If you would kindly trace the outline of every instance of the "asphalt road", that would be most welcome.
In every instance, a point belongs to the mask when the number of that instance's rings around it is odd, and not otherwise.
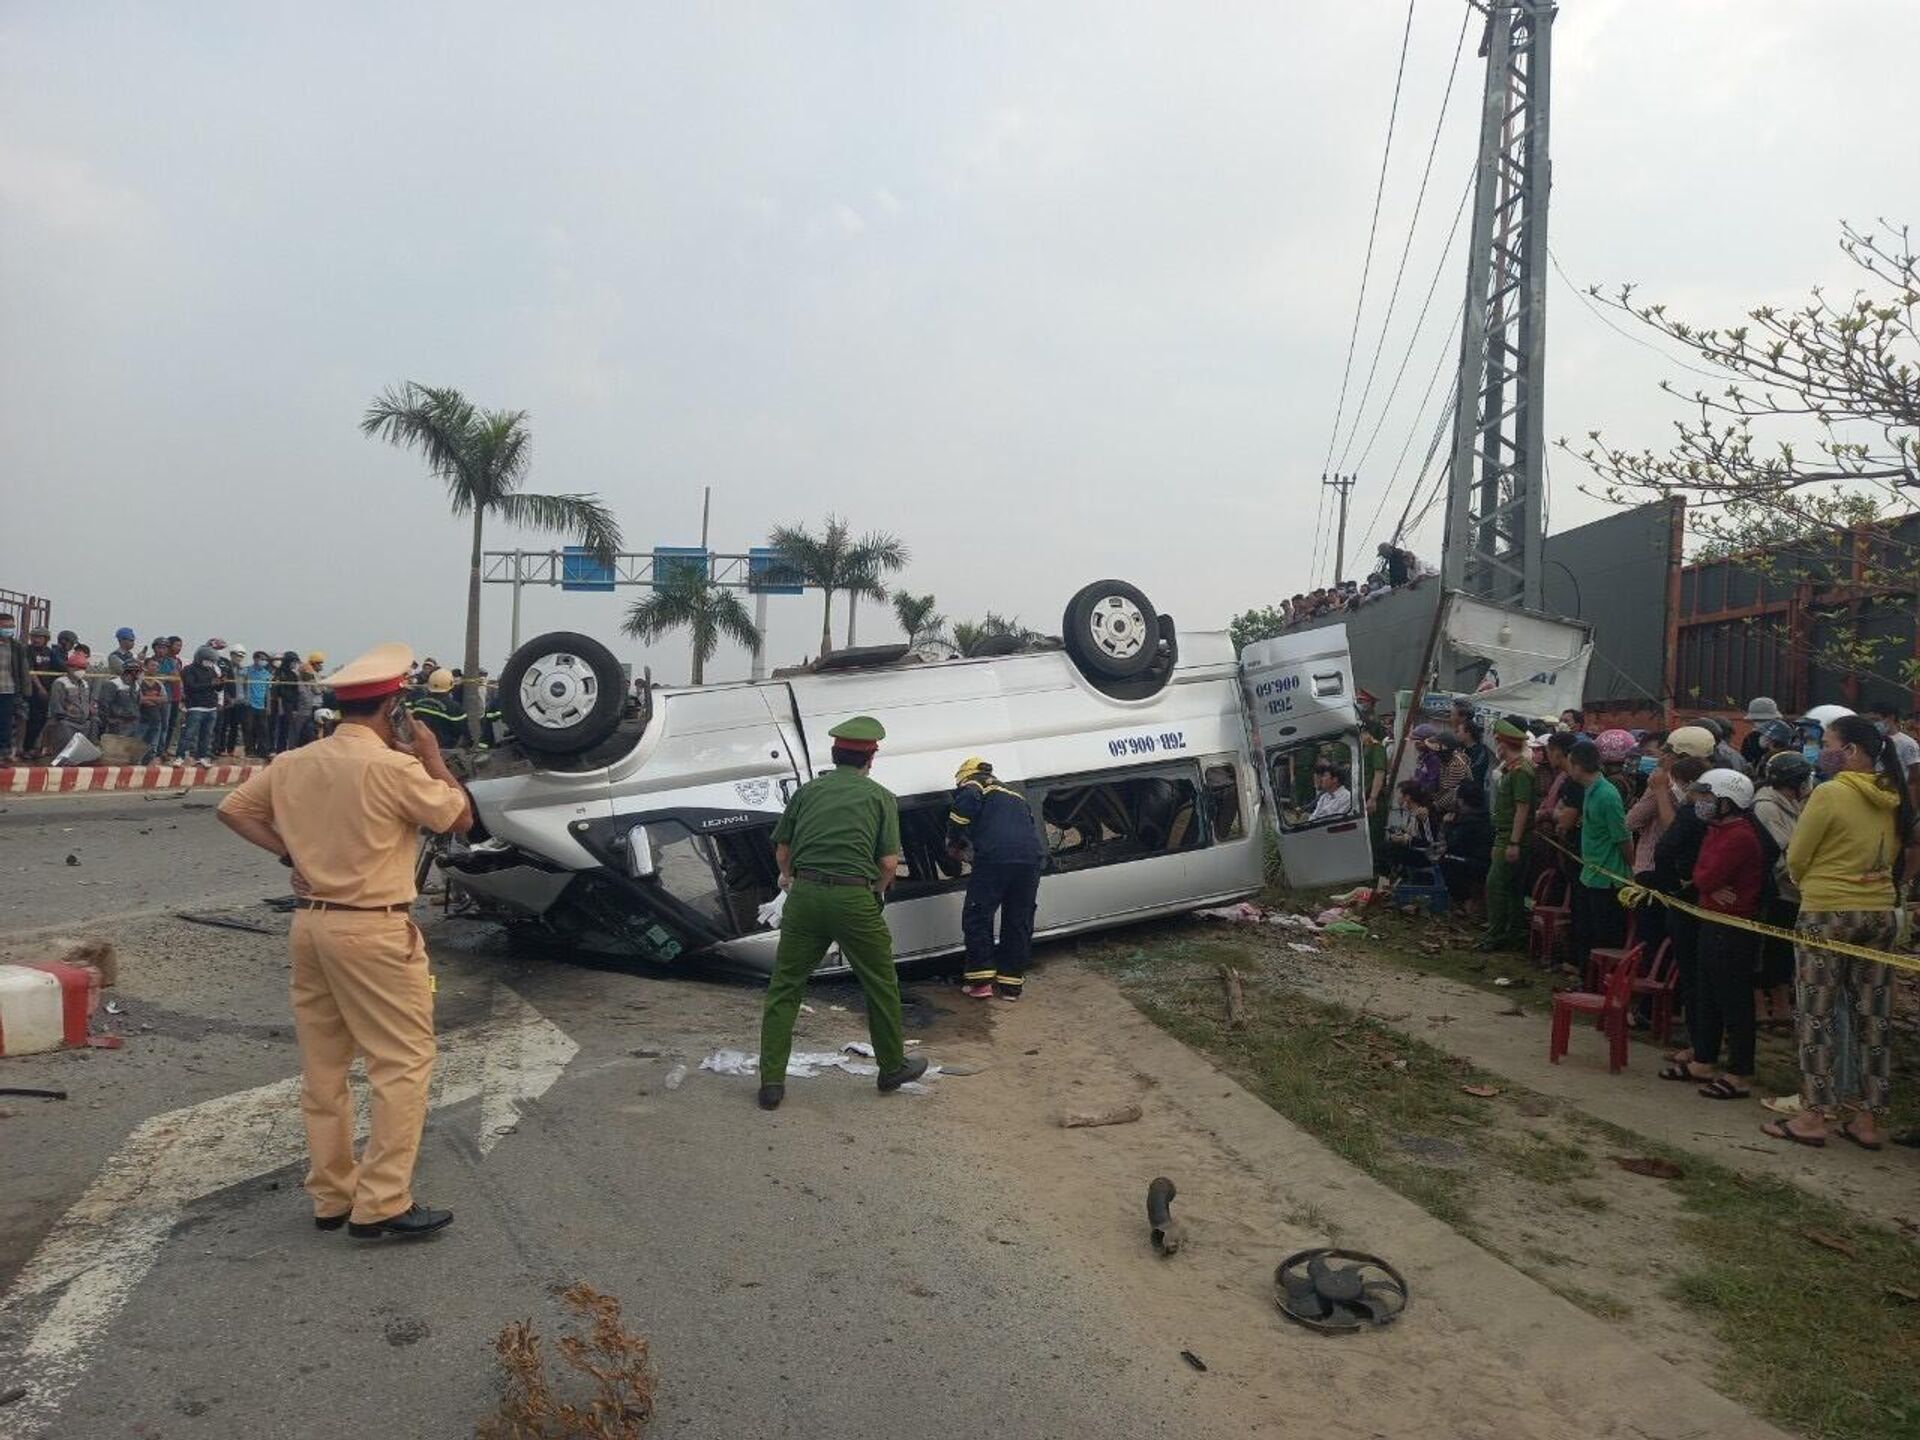
[[[0,932],[0,959],[44,951],[44,926],[84,916],[123,951],[117,1015],[100,1017],[126,1047],[0,1060],[0,1085],[60,1085],[67,1102],[0,1099],[0,1391],[28,1391],[0,1411],[3,1438],[466,1436],[497,1401],[493,1339],[508,1322],[530,1317],[549,1342],[564,1329],[556,1290],[578,1280],[617,1297],[653,1350],[663,1437],[1437,1435],[1509,1439],[1670,1433],[1663,1420],[1684,1414],[1689,1434],[1734,1440],[1774,1433],[1327,1155],[1055,952],[1020,1007],[979,1006],[938,980],[909,987],[911,1035],[934,1061],[963,1066],[917,1095],[877,1096],[870,1080],[833,1071],[796,1081],[777,1116],[753,1108],[753,1080],[699,1069],[720,1047],[757,1048],[756,988],[515,960],[481,927],[432,922],[445,1091],[429,1122],[416,1182],[421,1199],[456,1210],[455,1226],[429,1243],[361,1242],[312,1230],[300,1182],[298,1118],[286,1080],[298,1067],[285,1005],[284,918],[257,903],[284,886],[201,811],[177,803],[69,800],[17,804],[0,818],[0,866],[31,879]],[[1404,1264],[1422,1307],[1388,1331],[1333,1340],[1289,1326],[1273,1310],[1269,1276],[1327,1213]],[[1142,1196],[1152,1174],[1176,1174],[1193,1240],[1176,1260],[1156,1259],[1145,1243]],[[863,1034],[856,989],[827,983],[812,993],[798,1048],[831,1051]],[[1061,1109],[1119,1099],[1143,1105],[1141,1123],[1091,1131],[1058,1128]],[[165,912],[219,907],[268,933],[190,925]],[[69,888],[76,875],[116,882],[104,895]],[[493,1030],[503,1012],[531,1018],[525,1029]]]

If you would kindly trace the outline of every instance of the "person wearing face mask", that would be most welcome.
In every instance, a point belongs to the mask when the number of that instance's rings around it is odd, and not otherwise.
[[[27,649],[18,637],[16,615],[0,611],[0,765],[11,766],[20,759],[16,738],[16,715],[21,698],[31,694],[31,680]]]
[[[1705,919],[1700,921],[1695,991],[1688,1017],[1692,1059],[1669,1066],[1662,1078],[1707,1082],[1698,1089],[1703,1098],[1733,1101],[1751,1096],[1756,1038],[1752,990],[1758,937],[1744,928]],[[1695,815],[1707,826],[1691,875],[1699,907],[1713,914],[1752,920],[1760,907],[1769,862],[1750,812],[1755,792],[1750,779],[1731,769],[1709,769],[1689,789]],[[1725,1071],[1716,1069],[1723,1042],[1728,1050]]]
[[[1800,718],[1795,727],[1803,755],[1814,768],[1816,776],[1820,776],[1820,755],[1823,745],[1825,727],[1837,719],[1853,715],[1853,711],[1846,707],[1837,705],[1825,705],[1813,708]]]
[[[1910,801],[1920,794],[1920,751],[1920,742],[1902,728],[1901,710],[1895,705],[1883,703],[1870,706],[1866,712],[1881,734],[1887,737],[1895,749],[1901,774],[1905,777]]]
[[[1840,1136],[1867,1149],[1879,1150],[1885,1142],[1879,1125],[1888,1108],[1892,970],[1888,965],[1823,949],[1822,941],[1838,940],[1881,951],[1893,946],[1899,930],[1895,871],[1903,838],[1911,833],[1913,809],[1895,747],[1866,718],[1845,714],[1824,723],[1819,768],[1828,778],[1806,800],[1787,852],[1788,869],[1802,896],[1797,926],[1795,1008],[1803,1108],[1796,1114],[1760,1127],[1770,1137],[1812,1147],[1825,1145],[1829,1118],[1841,1117]]]

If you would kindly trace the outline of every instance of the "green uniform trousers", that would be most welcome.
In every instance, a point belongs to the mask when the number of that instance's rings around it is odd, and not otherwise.
[[[1505,858],[1505,846],[1495,843],[1485,883],[1489,943],[1502,948],[1520,948],[1526,941],[1527,912],[1524,905],[1523,888],[1526,873],[1524,864],[1509,864]]]
[[[808,978],[821,961],[830,943],[837,943],[865,993],[869,1033],[881,1073],[898,1069],[904,1062],[901,1004],[891,938],[878,895],[864,887],[833,887],[795,879],[781,916],[779,945],[763,1014],[759,1069],[762,1084],[783,1084],[792,1046],[792,1031]]]

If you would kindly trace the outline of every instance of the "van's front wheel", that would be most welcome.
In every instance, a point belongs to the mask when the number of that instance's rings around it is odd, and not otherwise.
[[[1158,655],[1161,628],[1156,610],[1141,589],[1122,581],[1109,579],[1085,586],[1068,602],[1063,621],[1063,639],[1070,657],[1088,676],[1110,679],[1128,679],[1142,674],[1153,665]]]

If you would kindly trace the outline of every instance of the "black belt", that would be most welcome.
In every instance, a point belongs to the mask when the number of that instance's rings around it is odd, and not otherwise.
[[[388,905],[368,906],[357,906],[327,901],[308,899],[297,900],[297,907],[304,910],[321,911],[341,911],[357,913],[388,913],[409,912],[412,907],[412,902],[405,902]]]
[[[832,887],[858,887],[871,889],[874,882],[868,878],[839,875],[808,869],[796,869],[794,873],[797,880]]]

